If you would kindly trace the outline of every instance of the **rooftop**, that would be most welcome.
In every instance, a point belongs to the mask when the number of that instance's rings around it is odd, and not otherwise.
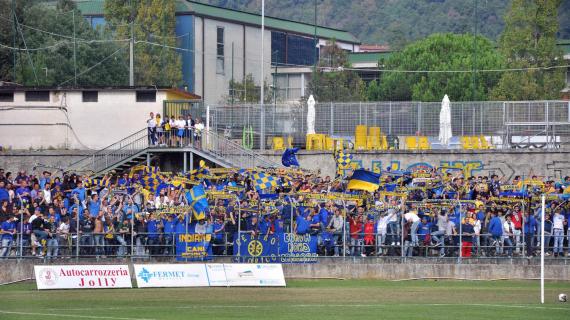
[[[243,24],[257,26],[261,26],[261,15],[253,13],[236,10],[205,4],[199,2],[187,0],[176,0],[176,15],[194,15],[202,17],[232,21]],[[314,33],[314,25],[275,17],[265,16],[265,22],[266,28],[270,29],[286,31],[312,36]],[[353,35],[347,31],[321,26],[317,26],[317,36],[323,38],[330,39],[334,38],[340,41],[351,43],[360,44],[359,40]],[[84,16],[99,16],[104,15],[104,0],[75,0],[78,7]]]

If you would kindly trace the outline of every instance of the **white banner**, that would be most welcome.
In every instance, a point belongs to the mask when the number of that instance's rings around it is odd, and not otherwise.
[[[226,277],[224,268],[224,264],[210,263],[205,265],[209,281],[210,286],[227,286],[228,284]]]
[[[139,265],[135,264],[134,269],[138,288],[151,287],[200,287],[209,286],[208,277],[205,265],[203,264],[149,264]]]
[[[286,286],[282,266],[281,264],[224,264],[224,271],[227,281],[228,286]]]
[[[130,273],[127,265],[64,265],[60,266],[50,265],[36,265],[34,268],[35,276],[38,289],[86,289],[109,288],[132,288]]]

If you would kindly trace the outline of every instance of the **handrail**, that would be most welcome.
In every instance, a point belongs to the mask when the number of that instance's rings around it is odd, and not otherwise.
[[[146,128],[130,135],[69,165],[69,171],[80,171],[98,173],[131,157],[149,148],[149,136]],[[201,136],[202,141],[200,146],[193,146],[193,147],[224,161],[232,166],[244,168],[263,167],[280,167],[280,164],[271,160],[248,149],[244,148],[239,144],[214,131],[202,130]]]

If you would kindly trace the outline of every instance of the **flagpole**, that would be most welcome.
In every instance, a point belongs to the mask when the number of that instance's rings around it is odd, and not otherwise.
[[[544,256],[545,252],[544,248],[545,242],[544,230],[545,218],[545,194],[542,194],[541,199],[542,206],[541,211],[541,263],[540,261],[541,267],[540,281],[541,289],[541,304],[544,304]]]
[[[236,194],[236,201],[238,209],[238,236],[237,240],[239,240],[234,244],[238,244],[238,247],[237,256],[240,257],[241,249],[241,205],[239,201],[239,199]]]

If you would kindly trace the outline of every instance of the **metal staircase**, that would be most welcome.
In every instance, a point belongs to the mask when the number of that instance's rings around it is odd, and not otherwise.
[[[227,168],[232,167],[238,168],[271,167],[281,167],[280,164],[241,146],[223,136],[211,131],[203,130],[201,138],[201,147],[197,147],[195,143],[180,147],[159,146],[150,144],[147,129],[145,128],[82,159],[73,163],[68,167],[67,171],[83,173],[95,177],[100,177],[112,170],[122,171],[134,165],[146,162],[148,157],[167,152],[191,152],[219,166]]]

